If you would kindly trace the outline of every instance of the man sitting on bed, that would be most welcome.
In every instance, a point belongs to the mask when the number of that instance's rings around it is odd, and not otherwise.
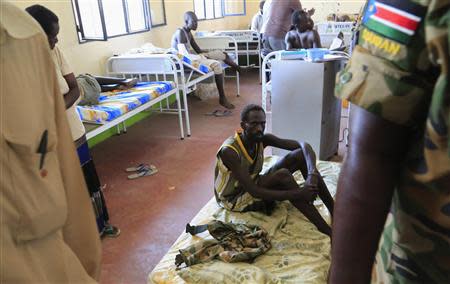
[[[223,143],[218,152],[215,173],[215,194],[217,202],[226,209],[239,212],[254,211],[262,211],[269,215],[274,207],[276,201],[288,200],[299,210],[323,233],[331,237],[331,228],[321,216],[313,204],[314,200],[318,194],[332,215],[334,202],[316,166],[316,156],[310,145],[304,142],[279,138],[271,134],[264,134],[266,119],[264,110],[258,105],[250,104],[245,107],[241,114],[241,131],[230,137]],[[261,173],[264,160],[263,152],[267,145],[292,151],[282,158],[265,173]],[[299,169],[306,180],[304,186],[300,187],[295,180],[292,174]]]
[[[189,53],[198,54],[201,58],[199,62],[211,68],[214,72],[215,76],[215,80],[219,94],[219,103],[226,108],[233,109],[234,105],[229,102],[225,96],[224,87],[223,68],[222,70],[221,61],[227,64],[234,70],[238,72],[244,71],[246,69],[237,65],[225,52],[219,51],[203,52],[195,41],[191,33],[192,30],[196,30],[198,26],[198,19],[194,12],[189,11],[184,14],[184,19],[185,25],[181,28],[177,29],[172,38],[171,47],[178,50],[178,44],[184,44]]]

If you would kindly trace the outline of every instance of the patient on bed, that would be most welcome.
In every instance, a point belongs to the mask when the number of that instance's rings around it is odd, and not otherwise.
[[[265,113],[261,106],[252,104],[246,106],[241,113],[241,125],[242,131],[238,131],[224,142],[218,151],[215,172],[215,194],[217,202],[226,209],[239,212],[254,211],[260,211],[270,214],[275,205],[275,201],[288,200],[299,210],[323,233],[331,237],[331,228],[321,216],[313,204],[314,199],[319,195],[332,216],[334,201],[316,167],[316,156],[310,145],[304,142],[280,138],[273,135],[264,133],[266,118]],[[267,145],[292,151],[282,158],[265,173],[261,173],[264,159],[263,152]],[[299,169],[305,179],[305,184],[300,187],[295,180],[292,174]]]
[[[317,31],[313,29],[314,25],[309,14],[303,10],[296,10],[292,15],[291,19],[292,23],[291,30],[286,34],[285,41],[287,50],[298,49],[321,48],[320,36]]]
[[[248,69],[238,66],[225,52],[217,51],[206,52],[202,51],[195,41],[191,33],[191,30],[196,30],[198,25],[198,19],[194,12],[189,11],[184,14],[184,19],[185,25],[181,28],[177,29],[172,38],[171,44],[172,48],[178,50],[178,44],[184,44],[186,48],[190,53],[199,55],[199,62],[209,67],[214,71],[216,84],[219,94],[219,103],[226,108],[233,109],[234,105],[229,102],[225,95],[224,88],[223,70],[222,68],[221,61],[230,66],[234,71],[241,72]]]

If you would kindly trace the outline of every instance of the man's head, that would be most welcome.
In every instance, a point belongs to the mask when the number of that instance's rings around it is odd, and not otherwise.
[[[196,30],[198,26],[198,19],[195,13],[191,11],[189,11],[185,13],[184,16],[185,27],[189,28],[191,30]]]
[[[303,32],[309,29],[310,25],[310,17],[308,13],[306,11],[302,10],[297,10],[293,12],[291,20],[292,21],[292,25],[296,27],[300,32]]]
[[[59,32],[59,20],[57,16],[51,11],[45,7],[40,5],[32,5],[25,9],[41,26],[47,35],[48,41],[51,49],[53,49],[58,41],[57,36]]]
[[[265,0],[262,0],[261,2],[260,0],[259,7],[261,14],[263,14],[263,9],[265,2]]]
[[[255,142],[260,142],[263,137],[265,128],[266,120],[266,116],[264,111],[262,107],[254,104],[249,105],[245,106],[241,113],[241,127],[243,130],[243,135],[249,140]]]

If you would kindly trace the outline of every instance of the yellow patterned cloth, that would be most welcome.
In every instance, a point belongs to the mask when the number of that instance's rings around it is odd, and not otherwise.
[[[191,222],[191,224],[206,224],[210,221],[216,219],[224,222],[243,223],[257,225],[266,229],[271,240],[272,248],[264,254],[255,259],[254,263],[225,263],[219,260],[199,264],[186,268],[176,270],[175,257],[181,249],[208,238],[201,235],[193,236],[183,233],[177,240],[160,262],[149,275],[148,282],[153,283],[286,283],[326,283],[330,261],[330,238],[322,234],[294,207],[288,202],[279,202],[271,216],[256,212],[239,213],[226,210],[219,207],[214,198],[206,204]],[[341,164],[330,162],[318,162],[318,169],[324,177],[326,184],[333,196],[335,191]],[[268,168],[276,162],[276,158],[268,157],[263,170]],[[328,219],[327,211],[324,205],[318,204],[317,207],[323,216]],[[294,176],[299,183],[305,182],[297,172]]]

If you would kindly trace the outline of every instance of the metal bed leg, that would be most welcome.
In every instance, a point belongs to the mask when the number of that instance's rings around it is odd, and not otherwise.
[[[237,97],[240,97],[240,76],[239,72],[236,71],[236,75],[237,91]]]
[[[126,125],[124,120],[122,123],[122,125],[123,133],[127,133],[127,130]]]
[[[178,113],[179,123],[181,138],[181,140],[184,140],[184,128],[182,116],[182,110],[180,100],[180,95],[178,90],[176,93],[176,97]],[[187,122],[188,124],[188,121]]]
[[[188,106],[187,95],[187,87],[183,87],[183,100],[185,115],[186,124],[187,136],[190,137],[191,135],[190,123],[189,114]]]

